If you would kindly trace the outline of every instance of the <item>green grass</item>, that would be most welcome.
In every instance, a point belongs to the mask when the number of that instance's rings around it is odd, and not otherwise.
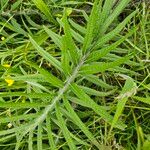
[[[150,52],[149,48],[150,34],[150,12],[148,8],[148,2],[141,2],[135,4],[129,0],[112,1],[108,0],[82,1],[69,1],[63,0],[59,1],[51,0],[19,0],[15,1],[1,0],[0,5],[0,83],[0,149],[5,150],[62,150],[74,150],[78,149],[85,150],[101,150],[105,149],[112,150],[148,150],[150,143],[150,123],[149,118],[150,92]]]

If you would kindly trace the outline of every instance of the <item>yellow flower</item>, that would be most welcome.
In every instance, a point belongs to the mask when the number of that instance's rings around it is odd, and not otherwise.
[[[5,65],[1,65],[6,68],[10,68],[12,66],[8,64],[3,64]]]
[[[14,82],[14,80],[10,79],[5,79],[6,83],[7,81],[8,86],[12,86]]]
[[[1,37],[1,40],[4,41],[5,39],[5,37]]]

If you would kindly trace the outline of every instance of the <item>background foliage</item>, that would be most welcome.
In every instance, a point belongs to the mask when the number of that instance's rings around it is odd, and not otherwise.
[[[146,150],[150,145],[149,111],[150,97],[150,80],[149,65],[150,59],[149,43],[150,23],[149,4],[147,1],[113,0],[77,1],[55,0],[0,0],[0,59],[1,63],[0,68],[0,149],[15,150],[21,149],[36,150],[57,149],[70,150],[81,149],[85,150],[108,149],[131,149]]]

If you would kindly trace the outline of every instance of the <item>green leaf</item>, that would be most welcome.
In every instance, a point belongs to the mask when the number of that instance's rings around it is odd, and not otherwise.
[[[91,108],[88,103],[85,102],[87,101],[81,101],[81,99],[75,97],[69,96],[66,97],[72,102],[79,105],[86,107]],[[100,106],[99,104],[99,108],[101,108],[101,109],[106,111],[111,109],[110,108],[109,106]],[[92,115],[92,110],[91,113]]]
[[[59,124],[61,129],[62,129],[63,134],[67,142],[70,149],[73,150],[77,150],[77,149],[70,135],[70,131],[68,130],[65,122],[62,116],[62,114],[58,105],[56,103],[56,115],[58,119],[58,121],[61,123]]]
[[[104,21],[108,18],[111,11],[112,5],[113,7],[113,2],[109,0],[105,0],[105,2],[102,10],[101,17],[101,22],[104,23]]]
[[[41,103],[35,103],[31,102],[33,103],[25,102],[26,103],[16,102],[18,103],[11,102],[3,103],[5,102],[0,102],[0,108],[14,108],[18,109],[25,108],[38,108],[47,106],[47,104]]]
[[[115,87],[113,86],[108,84],[100,79],[98,76],[94,75],[88,75],[84,76],[86,80],[87,80],[93,83],[98,86],[108,89],[111,89]]]
[[[40,9],[40,11],[44,13],[49,21],[56,24],[56,23],[55,19],[54,19],[52,14],[51,14],[50,10],[46,4],[45,4],[43,0],[32,0],[35,4],[38,9]]]
[[[30,93],[16,92],[0,92],[0,97],[12,97],[21,96],[29,98],[37,98],[35,99],[40,98],[51,99],[54,95],[55,94],[47,93],[33,93],[35,92]]]
[[[82,43],[83,43],[84,39],[83,36],[82,36],[77,32],[76,31],[71,29],[71,34],[72,36],[77,42]]]
[[[11,11],[15,10],[22,2],[22,0],[19,0],[17,1],[13,4],[11,6]]]
[[[95,35],[93,35],[95,27],[95,25],[97,22],[97,14],[99,13],[100,9],[98,8],[99,6],[99,0],[95,0],[91,13],[90,17],[88,21],[86,32],[86,34],[84,40],[82,49],[83,53],[87,53],[85,52],[89,50],[87,49],[89,49],[94,37],[93,36]]]
[[[77,30],[84,34],[86,33],[86,29],[82,26],[78,24],[71,19],[69,19],[69,23]]]
[[[33,131],[32,129],[29,133],[28,145],[28,149],[31,150],[33,150]]]
[[[6,130],[1,130],[0,132],[0,136],[5,135],[6,135],[19,132],[19,131],[23,131],[27,129],[29,127],[26,125],[21,125],[21,126],[10,129]]]
[[[107,18],[103,24],[103,26],[101,28],[101,32],[104,33],[106,32],[108,28],[114,20],[122,11],[127,5],[131,0],[121,0],[120,2],[111,14],[111,16],[110,14],[108,18],[107,16]],[[109,10],[110,8],[109,7],[111,6],[108,6],[108,3],[110,3],[109,0],[108,0],[107,5],[106,4],[107,9],[103,11],[106,11],[104,14],[108,14],[109,13],[105,13],[111,10]]]
[[[85,125],[80,119],[71,106],[67,99],[68,98],[64,98],[64,102],[65,106],[68,111],[70,115],[69,115],[71,118],[76,124],[83,132],[91,141],[91,143],[92,143],[96,146],[97,146],[98,149],[100,146],[99,144],[92,134]]]
[[[55,87],[60,87],[58,88],[63,87],[63,82],[59,79],[46,70],[42,68],[41,68],[35,64],[31,62],[24,62],[27,64],[31,67],[35,68],[38,72],[39,71],[41,75],[42,75],[45,80],[45,82],[49,82],[51,84]]]
[[[134,99],[147,104],[150,104],[150,97],[143,97],[133,96]]]
[[[38,45],[34,39],[30,36],[29,37],[31,42],[40,55],[48,61],[54,66],[61,71],[62,71],[61,63],[55,58],[50,54],[43,49],[43,48]]]
[[[20,27],[22,26],[18,23],[17,22],[13,17],[11,20],[13,27],[17,33],[18,32],[20,34],[24,34],[22,35],[27,36],[27,32]]]
[[[14,77],[12,77],[10,78],[16,81],[26,81],[39,82],[45,82],[45,78],[40,74],[29,74],[25,75],[18,75]]]
[[[113,117],[103,108],[94,102],[81,88],[80,90],[80,87],[74,83],[70,85],[71,89],[75,95],[79,98],[82,103],[82,100],[85,104],[86,102],[86,105],[94,111],[95,111],[95,113],[99,115],[107,122],[111,124],[113,119]],[[123,130],[126,126],[122,123],[121,122],[117,122],[119,123],[115,124],[115,128],[116,127]]]
[[[46,124],[48,137],[50,148],[53,150],[57,150],[53,137],[51,126],[51,122],[50,118],[51,120],[49,113],[46,118]]]
[[[137,28],[135,28],[130,31],[124,36],[120,39],[108,46],[102,48],[96,51],[91,52],[86,61],[86,62],[90,62],[98,60],[103,57],[105,56],[111,51],[115,49],[116,49],[117,45],[118,46],[125,40],[129,37],[135,32]]]
[[[135,75],[139,76],[140,74],[137,72],[133,71],[129,69],[128,69],[121,67],[117,66],[114,68],[109,68],[109,72],[110,71],[121,73],[133,75]]]
[[[69,63],[70,63],[69,54],[67,47],[68,42],[66,40],[66,36],[67,35],[63,36],[62,41],[63,45],[62,52],[61,61],[64,73],[67,75],[69,75],[71,73],[71,69]]]
[[[148,140],[146,140],[143,145],[142,150],[148,150],[150,146],[150,141]]]
[[[67,19],[67,13],[65,9],[64,15],[62,20],[64,24],[63,28],[64,26],[64,32],[65,34],[64,39],[66,43],[66,48],[68,52],[70,57],[70,61],[74,63],[75,64],[77,64],[79,59],[79,53],[77,48],[73,40],[71,35],[71,31],[70,26]]]
[[[93,49],[97,49],[103,45],[117,35],[125,26],[131,19],[132,18],[134,17],[137,12],[138,11],[136,11],[132,12],[128,17],[125,18],[127,19],[125,19],[113,30],[105,35],[98,39],[97,43],[94,47]]]
[[[32,113],[28,114],[18,115],[14,116],[16,115],[9,117],[0,117],[0,122],[3,123],[11,122],[21,120],[30,120],[37,117],[39,114],[33,114]]]
[[[41,122],[38,126],[37,139],[37,150],[42,150],[43,149],[42,146],[42,142],[43,144],[42,139],[42,125]]]
[[[116,89],[106,92],[101,92],[91,88],[84,86],[78,86],[82,89],[83,89],[84,92],[90,95],[98,96],[103,97],[113,94],[116,90]]]
[[[123,57],[121,58],[116,60],[116,61],[108,63],[98,62],[91,63],[89,64],[83,65],[83,67],[81,67],[80,72],[82,75],[84,74],[88,75],[86,74],[93,74],[106,71],[107,70],[110,68],[115,68],[113,67],[118,66],[122,64],[126,61],[129,60],[129,56],[125,56],[127,57]]]
[[[118,101],[115,114],[114,118],[112,122],[110,132],[109,132],[110,134],[114,126],[117,122],[122,113],[122,112],[129,97],[130,97],[135,94],[135,93],[137,89],[136,85],[133,79],[127,76],[123,76],[127,79],[126,80],[125,84],[119,96],[117,97]]]
[[[63,46],[62,41],[62,37],[54,32],[50,29],[45,26],[43,26],[44,29],[49,36],[57,46],[58,46],[61,50]]]
[[[102,58],[105,60],[109,60],[107,61],[111,60],[109,61],[114,61],[119,58],[121,58],[121,57],[115,54],[112,54],[110,53],[108,54],[104,57]],[[130,66],[137,66],[135,67],[140,66],[140,64],[134,61],[129,60],[124,63]]]

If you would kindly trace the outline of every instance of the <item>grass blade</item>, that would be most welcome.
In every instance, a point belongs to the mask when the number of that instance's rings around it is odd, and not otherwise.
[[[28,145],[28,149],[31,150],[33,150],[33,132],[32,129],[29,133]]]
[[[38,108],[47,106],[47,104],[42,103],[44,104],[40,103],[35,103],[31,102],[33,103],[25,102],[26,103],[16,102],[18,103],[11,102],[3,103],[5,102],[0,102],[0,108],[14,108],[18,109],[25,108]]]
[[[22,114],[24,115],[19,115],[8,117],[0,117],[1,123],[5,123],[10,122],[21,120],[29,120],[33,118],[35,118],[39,115],[37,114]]]
[[[40,73],[43,77],[45,80],[45,82],[49,82],[51,84],[55,87],[62,87],[63,86],[63,82],[59,79],[46,70],[42,68],[41,68],[37,65],[31,62],[24,62],[27,64],[31,67],[35,68],[36,70],[40,72]]]
[[[54,18],[53,17],[53,16],[50,11],[48,7],[44,2],[43,0],[32,0],[35,4],[38,9],[40,9],[40,11],[44,13],[49,21],[56,24],[56,22]]]
[[[108,84],[100,79],[99,78],[98,76],[94,75],[89,75],[85,76],[85,79],[95,84],[96,85],[106,89],[111,89],[115,87],[113,86]]]
[[[49,29],[45,26],[43,26],[44,29],[49,36],[57,46],[58,46],[61,50],[63,45],[61,41],[62,39],[63,38],[51,30]]]
[[[35,41],[30,35],[29,37],[32,44],[33,45],[40,55],[48,61],[59,70],[62,71],[61,63],[55,58],[47,52],[35,42]]]
[[[64,102],[65,106],[69,113],[71,118],[76,124],[84,133],[91,141],[91,143],[92,143],[98,148],[101,146],[99,144],[92,134],[85,125],[80,119],[71,106],[68,100],[66,99],[68,98],[64,98]]]
[[[43,149],[42,146],[42,124],[39,124],[38,126],[37,139],[37,150],[42,150]]]
[[[106,92],[102,92],[101,90],[101,92],[97,90],[84,86],[79,86],[83,91],[89,95],[97,96],[104,97],[112,94],[117,90],[115,89],[114,89],[110,91]]]
[[[131,19],[132,18],[134,17],[137,12],[137,10],[133,12],[127,17],[125,17],[127,18],[122,21],[124,22],[122,22],[112,31],[100,38],[99,39],[97,42],[96,47],[95,45],[93,49],[97,49],[103,45],[110,40],[120,32]]]
[[[81,90],[79,86],[78,86],[74,83],[75,84],[71,84],[71,89],[75,95],[79,98],[81,102],[84,101],[82,102],[87,104],[86,105],[94,111],[95,111],[95,113],[99,115],[107,122],[111,124],[112,122],[113,117],[104,109],[97,104],[85,93],[83,92],[85,91]],[[120,129],[124,129],[125,127],[125,125],[121,123],[117,123],[115,126]]]
[[[121,93],[117,98],[118,100],[117,107],[114,118],[112,122],[111,127],[109,133],[110,134],[114,126],[117,122],[122,113],[122,112],[129,97],[131,97],[134,93],[135,95],[135,93],[137,89],[136,85],[132,78],[126,76],[125,78],[127,78],[124,86]]]
[[[51,126],[51,122],[50,118],[51,120],[50,115],[47,115],[46,120],[46,124],[48,137],[50,148],[53,150],[57,150],[53,137]]]
[[[88,57],[86,62],[89,62],[96,61],[105,56],[111,51],[115,49],[116,49],[117,45],[118,46],[129,37],[138,29],[135,28],[130,31],[124,36],[120,39],[118,40],[114,43],[108,46],[92,52],[90,54]]]
[[[99,0],[96,0],[94,3],[94,5],[92,9],[90,17],[87,25],[86,34],[84,40],[82,49],[83,53],[87,53],[86,52],[90,46],[93,40],[93,35],[95,27],[95,25],[97,21],[97,14],[101,12],[98,11],[100,11],[98,7],[99,5]]]
[[[129,60],[129,56],[128,56],[121,58],[116,60],[116,61],[108,63],[98,62],[90,63],[92,64],[83,65],[83,68],[82,66],[80,72],[83,76],[83,74],[87,74],[85,75],[89,74],[93,74],[106,71],[107,70],[110,68],[115,68],[113,67],[118,66],[120,65],[126,61]]]
[[[68,10],[65,10],[63,18],[64,27],[65,37],[64,35],[64,40],[66,43],[66,48],[70,56],[70,61],[74,63],[75,64],[77,64],[79,60],[79,53],[77,48],[73,40],[71,35],[71,31],[67,18],[67,13],[66,11]],[[69,57],[68,58],[69,60]]]
[[[150,104],[150,97],[143,97],[133,96],[134,99],[147,104]]]
[[[68,130],[65,122],[63,118],[62,117],[62,113],[61,115],[60,109],[58,105],[56,105],[56,115],[60,123],[61,124],[59,124],[61,129],[62,129],[63,134],[67,142],[70,149],[73,150],[77,150],[77,149],[70,135],[70,131]]]
[[[104,33],[105,33],[108,28],[114,20],[122,11],[127,5],[131,0],[121,0],[119,4],[118,6],[117,4],[117,6],[113,12],[106,20],[103,24],[103,26],[101,28],[101,32]]]

